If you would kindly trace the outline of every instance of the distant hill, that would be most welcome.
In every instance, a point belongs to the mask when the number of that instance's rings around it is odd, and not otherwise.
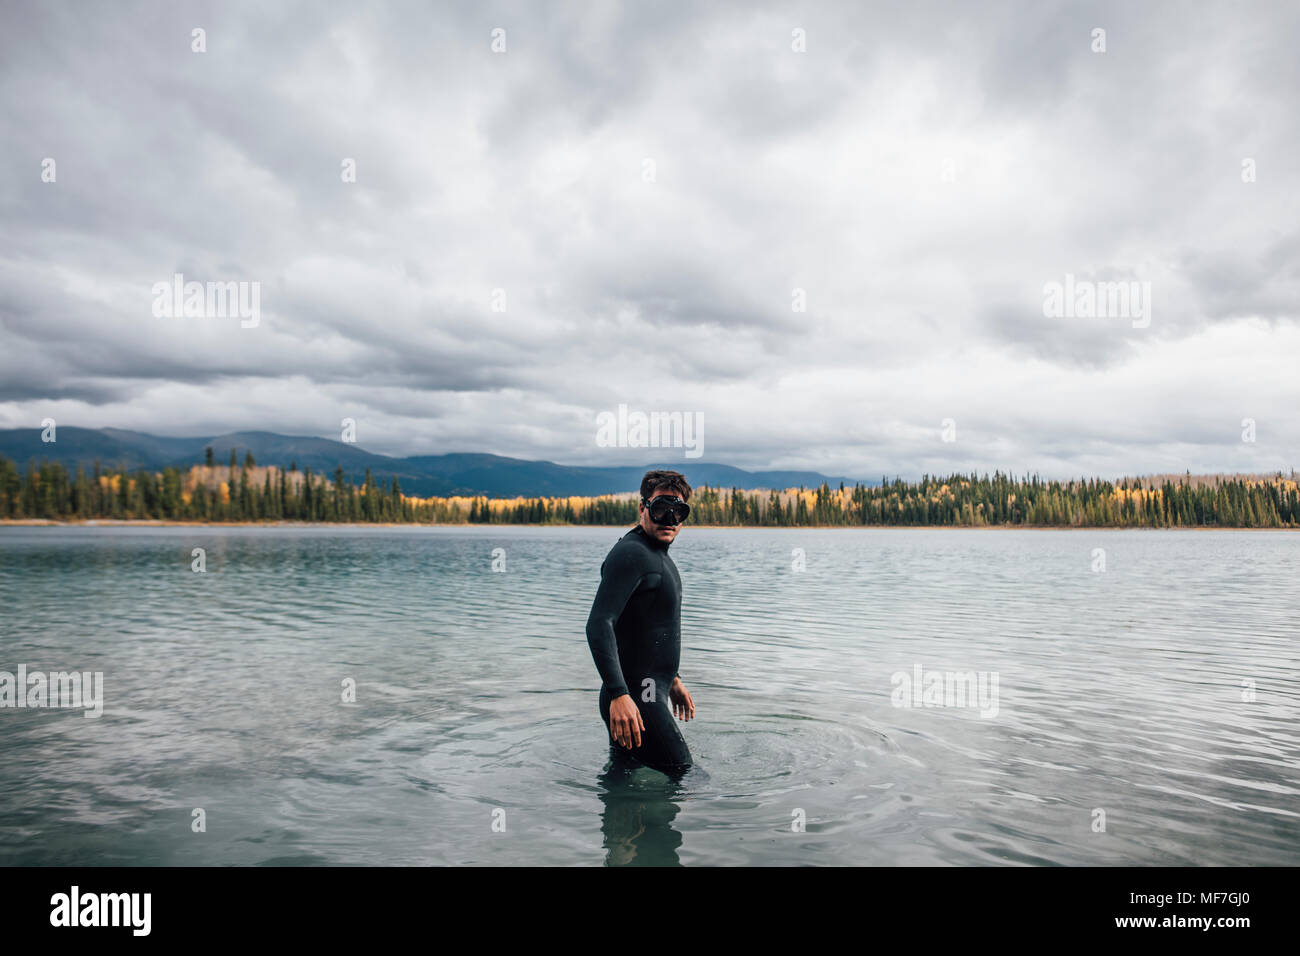
[[[204,462],[206,446],[213,447],[216,464],[228,464],[232,448],[240,464],[250,450],[259,465],[296,466],[331,476],[339,466],[356,482],[361,482],[368,467],[376,480],[398,478],[405,493],[422,496],[485,495],[492,497],[537,496],[586,496],[636,491],[644,472],[654,467],[679,470],[695,485],[765,489],[819,486],[824,480],[834,488],[842,481],[850,487],[856,480],[806,471],[747,471],[727,465],[686,461],[661,461],[637,466],[583,467],[476,453],[455,453],[398,458],[367,452],[354,444],[308,436],[290,436],[258,431],[196,437],[166,437],[120,429],[90,429],[59,425],[55,443],[42,443],[40,428],[0,430],[0,454],[25,469],[29,461],[61,462],[73,472],[78,464],[89,470],[97,460],[103,467],[158,470],[168,466],[183,468]]]

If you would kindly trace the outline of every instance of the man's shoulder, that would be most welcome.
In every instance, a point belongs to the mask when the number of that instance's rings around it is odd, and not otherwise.
[[[644,540],[644,533],[639,525],[634,525],[622,534],[617,542],[631,541],[638,542]]]
[[[606,560],[633,561],[642,561],[649,557],[650,550],[638,526],[631,529],[621,536],[615,543],[608,554]]]

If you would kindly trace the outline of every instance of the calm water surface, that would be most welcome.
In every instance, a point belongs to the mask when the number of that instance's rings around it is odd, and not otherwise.
[[[584,627],[603,557],[622,531],[609,528],[0,528],[0,671],[103,671],[104,715],[87,720],[79,710],[0,708],[0,864],[252,865],[257,864],[926,864],[1300,865],[1300,679],[1297,675],[1300,535],[1272,532],[685,529],[671,551],[684,580],[682,676],[697,702],[697,719],[682,726],[698,767],[676,783],[652,770],[611,770]],[[895,706],[897,676],[917,669],[997,676],[996,714],[970,706]],[[206,548],[207,573],[190,570],[194,547]],[[205,811],[206,833],[191,832],[194,809]],[[345,680],[355,680],[356,703],[341,702]],[[505,571],[491,570],[496,548],[504,549]]]

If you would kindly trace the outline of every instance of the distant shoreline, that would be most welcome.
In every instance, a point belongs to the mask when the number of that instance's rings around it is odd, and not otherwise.
[[[632,524],[544,523],[513,523],[321,522],[283,521],[236,521],[230,522],[150,519],[88,519],[72,521],[58,521],[50,519],[0,519],[0,528],[9,527],[200,527],[226,528],[247,527],[282,528],[591,528],[611,529],[630,528]],[[1300,532],[1300,528],[1277,527],[1203,526],[1154,527],[1147,525],[1118,526],[1098,525],[1050,525],[1001,523],[987,525],[889,524],[854,525],[812,524],[794,526],[752,525],[688,524],[682,529],[763,530],[795,531],[812,530],[960,530],[964,531],[995,530],[1120,531],[1237,531]]]

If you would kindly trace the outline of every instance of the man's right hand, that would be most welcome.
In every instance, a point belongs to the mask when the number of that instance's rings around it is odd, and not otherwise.
[[[638,708],[629,693],[610,701],[610,733],[617,743],[630,749],[641,746],[641,734],[645,727]]]

